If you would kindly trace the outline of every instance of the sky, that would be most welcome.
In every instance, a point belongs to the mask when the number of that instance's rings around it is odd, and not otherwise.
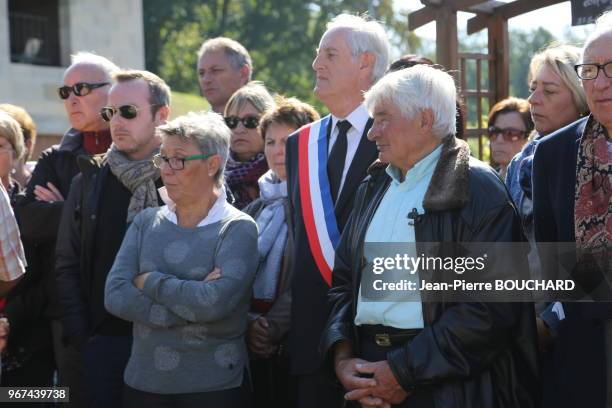
[[[563,39],[566,30],[579,37],[584,38],[593,25],[588,25],[571,27],[571,5],[569,1],[568,1],[544,8],[513,18],[509,20],[509,30],[518,29],[529,31],[540,26],[545,28],[553,34],[557,39]],[[406,9],[414,11],[424,7],[419,0],[394,0],[395,4],[398,9]],[[433,22],[416,30],[416,34],[423,38],[435,39],[435,23]],[[468,13],[458,12],[458,30],[465,32],[468,19],[475,15]],[[511,0],[500,0],[508,3]]]

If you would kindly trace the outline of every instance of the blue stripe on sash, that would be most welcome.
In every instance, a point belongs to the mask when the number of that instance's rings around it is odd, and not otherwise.
[[[328,116],[321,121],[318,139],[318,157],[319,161],[318,174],[322,203],[324,210],[325,223],[332,245],[336,248],[340,239],[340,235],[334,211],[334,206],[331,194],[327,171],[328,151],[328,146],[327,129],[332,118]]]

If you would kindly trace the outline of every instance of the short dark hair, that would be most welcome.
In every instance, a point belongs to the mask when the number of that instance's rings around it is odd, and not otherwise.
[[[154,116],[161,106],[170,106],[171,98],[171,92],[170,88],[163,79],[148,71],[142,70],[123,70],[113,74],[113,80],[119,83],[142,79],[148,84],[149,94],[149,101],[151,105],[151,112]]]
[[[514,97],[510,97],[500,101],[493,106],[490,111],[488,117],[488,126],[492,126],[500,114],[515,112],[519,114],[525,126],[526,132],[525,137],[526,139],[534,128],[534,124],[530,112],[530,105],[528,101],[524,99]]]
[[[297,129],[307,124],[319,119],[319,115],[315,109],[310,105],[295,98],[287,98],[280,96],[276,96],[276,107],[266,111],[260,120],[259,127],[260,136],[264,137],[271,124],[280,124]]]

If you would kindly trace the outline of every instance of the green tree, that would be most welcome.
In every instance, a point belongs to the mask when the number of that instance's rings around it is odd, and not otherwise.
[[[197,50],[205,39],[223,35],[241,42],[250,52],[254,67],[254,79],[264,81],[272,91],[298,97],[321,107],[312,94],[314,76],[311,65],[318,42],[325,29],[326,22],[341,12],[358,13],[367,12],[373,17],[385,23],[391,34],[392,44],[401,52],[413,52],[421,46],[418,37],[406,29],[407,21],[406,15],[394,13],[393,0],[321,0],[306,2],[295,0],[209,0],[205,2],[194,0],[143,0],[145,35],[146,68],[159,74],[176,90],[191,93],[199,93],[196,75]]]
[[[540,27],[531,31],[515,30],[511,30],[509,34],[510,42],[510,64],[509,68],[510,82],[510,95],[518,97],[525,98],[529,95],[529,89],[527,81],[528,72],[531,59],[536,53],[555,41],[555,37],[545,28]]]

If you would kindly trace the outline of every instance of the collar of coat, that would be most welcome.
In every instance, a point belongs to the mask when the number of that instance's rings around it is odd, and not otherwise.
[[[464,141],[453,136],[448,135],[442,143],[442,150],[431,180],[423,201],[423,208],[427,211],[443,211],[463,208],[469,200],[469,166],[470,150],[468,144]],[[368,173],[372,175],[375,173],[383,172],[386,177],[388,177],[384,171],[387,166],[387,164],[377,160],[368,168]]]

